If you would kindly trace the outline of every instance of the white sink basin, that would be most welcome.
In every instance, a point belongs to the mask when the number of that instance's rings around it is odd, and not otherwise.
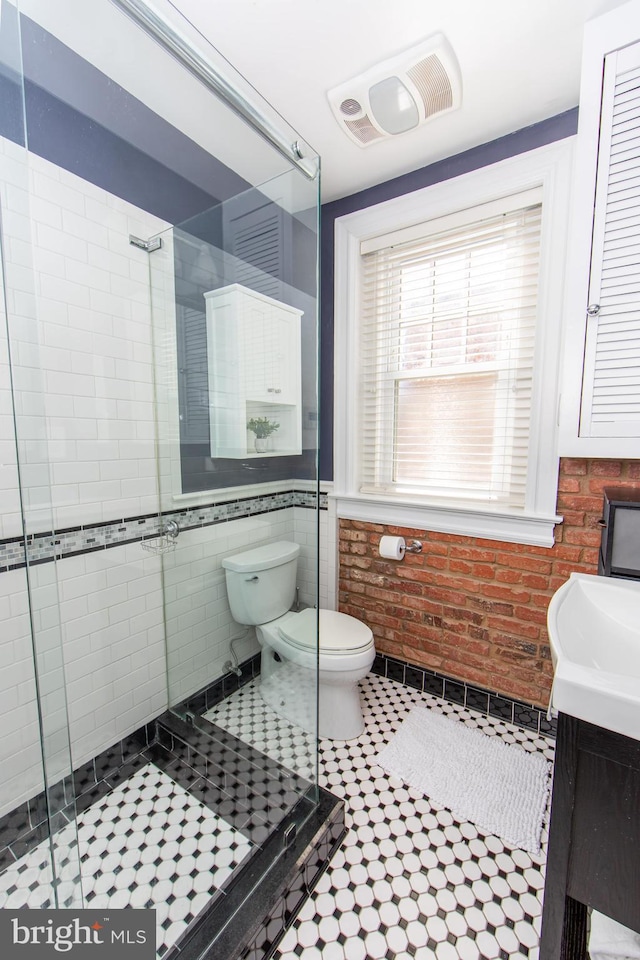
[[[548,610],[548,627],[554,670],[552,705],[555,710],[636,739],[640,741],[640,582],[573,573],[568,581],[555,592]]]

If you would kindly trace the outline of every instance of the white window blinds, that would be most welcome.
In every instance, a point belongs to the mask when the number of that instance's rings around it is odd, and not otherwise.
[[[580,431],[582,436],[605,437],[640,436],[640,285],[637,280],[640,267],[640,43],[605,57],[601,131],[599,149],[589,294],[589,305]]]
[[[537,300],[541,216],[540,191],[532,191],[460,214],[362,243],[360,379],[361,492],[419,500],[467,501],[487,509],[522,509],[526,502],[529,437]]]

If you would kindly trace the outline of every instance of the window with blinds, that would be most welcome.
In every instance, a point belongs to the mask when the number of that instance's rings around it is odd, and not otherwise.
[[[361,243],[360,408],[361,462],[361,492],[414,499],[433,498],[499,509],[522,509],[526,498],[541,228],[541,190],[532,190],[434,222],[413,227]]]

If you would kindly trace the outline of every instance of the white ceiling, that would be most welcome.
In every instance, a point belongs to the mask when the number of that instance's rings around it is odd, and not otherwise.
[[[322,157],[322,202],[334,200],[491,140],[574,107],[578,103],[583,23],[622,4],[624,0],[379,0],[171,0],[174,4],[279,112]],[[351,142],[335,122],[326,97],[326,91],[437,32],[445,33],[456,54],[462,72],[463,102],[459,110],[434,119],[415,130],[363,148]]]

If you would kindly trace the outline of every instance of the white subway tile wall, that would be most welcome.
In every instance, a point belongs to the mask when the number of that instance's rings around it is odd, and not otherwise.
[[[46,431],[20,417],[18,429],[27,520],[28,532],[42,530],[48,512],[57,528],[150,513],[158,509],[155,455],[153,368],[147,252],[129,244],[129,233],[146,238],[166,228],[168,224],[16,145],[2,141],[1,172],[4,181],[8,164],[14,173],[7,200],[31,215],[3,224],[10,239],[6,276],[14,294],[35,295],[28,315],[38,321],[24,328],[20,311],[10,322],[13,360],[22,415],[46,421]],[[32,240],[32,271],[26,240]],[[27,200],[24,166],[29,176]]]
[[[4,539],[17,535],[21,529],[20,506],[15,444],[13,437],[13,409],[11,399],[6,330],[3,301],[0,297],[0,500],[2,504],[2,511],[0,515],[0,538]],[[0,284],[2,267],[0,257]]]
[[[338,605],[338,522],[335,501],[328,495],[327,500],[327,510],[322,513],[320,532],[320,576],[326,578],[327,600],[328,609],[337,609]],[[324,485],[329,492],[332,485]]]
[[[3,376],[0,397],[0,442],[3,451],[1,536],[8,539],[23,533],[17,486],[15,447],[17,438],[27,534],[157,511],[153,406],[153,375],[147,254],[129,244],[129,233],[147,236],[166,226],[163,222],[8,141],[0,140],[0,200],[3,216],[4,279],[8,311],[0,336],[0,361]],[[160,712],[167,701],[159,560],[129,556],[123,548],[30,567],[30,592],[36,638],[42,726],[49,782],[69,772],[69,762],[80,763]],[[0,756],[4,771],[0,805],[5,811],[42,789],[42,766],[35,698],[35,673],[27,617],[9,610],[2,630],[2,730],[20,729],[20,736],[0,739]],[[0,575],[0,590],[18,598],[15,577],[26,582],[24,569]],[[17,425],[15,430],[10,401],[6,329],[8,321]],[[24,645],[24,654],[12,656],[3,639],[15,637]],[[70,723],[72,750],[69,757],[67,717]],[[15,683],[16,663],[20,668],[21,683]]]
[[[2,732],[0,739],[0,817],[25,800],[42,790],[43,782],[38,719],[25,569],[0,573],[0,664],[0,728]]]
[[[157,425],[157,467],[161,510],[175,509],[175,497],[180,495],[182,490],[180,439],[179,395],[174,270],[174,250],[172,234],[162,235],[162,246],[149,258],[149,278],[153,319],[153,351],[156,381],[155,409]],[[197,497],[188,498],[189,505],[208,500]]]
[[[300,544],[301,550],[298,566],[298,584],[300,601],[310,605],[318,604],[321,608],[335,608],[329,593],[327,573],[327,555],[328,547],[326,538],[327,528],[327,510],[317,511],[308,508],[294,507],[294,532],[293,539]],[[316,545],[318,537],[318,524],[319,522],[320,537],[319,560],[316,560]],[[319,565],[318,599],[316,601],[316,578]]]
[[[320,607],[326,609],[337,609],[336,558],[337,545],[336,522],[334,502],[328,497],[327,508],[317,511],[302,507],[294,507],[294,517],[293,538],[301,547],[298,571],[298,583],[301,602],[313,605],[317,602]],[[316,602],[316,565],[318,569],[318,599]],[[322,493],[326,493],[330,485],[323,482],[321,486]],[[316,544],[319,538],[318,558],[316,562]]]
[[[73,765],[77,767],[162,712],[166,707],[165,655],[160,558],[144,552],[139,542],[61,560],[56,562],[62,630],[66,691]],[[37,576],[48,575],[54,565],[44,564],[35,568]]]
[[[16,208],[23,199],[24,193],[22,188],[26,187],[26,169],[20,155],[14,157],[13,145],[0,137],[0,204],[3,220],[3,253],[0,259],[0,279],[6,292],[6,297],[0,297],[0,490],[2,506],[0,518],[0,537],[4,539],[19,535],[22,531],[15,442],[14,415],[11,393],[11,381],[8,350],[6,302],[11,310],[16,307],[17,287],[22,281],[22,274],[28,270],[30,262],[29,229],[28,220],[18,215]],[[5,264],[12,264],[11,285],[6,270]]]

